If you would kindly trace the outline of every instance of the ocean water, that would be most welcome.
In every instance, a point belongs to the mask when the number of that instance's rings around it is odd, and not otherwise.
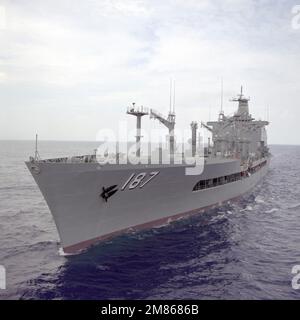
[[[292,267],[300,264],[300,146],[271,146],[273,157],[271,167],[265,179],[250,193],[242,197],[239,201],[157,229],[122,236],[96,246],[81,255],[71,256],[61,256],[58,236],[51,215],[43,198],[24,164],[25,160],[34,153],[34,142],[9,141],[0,141],[0,265],[5,266],[7,274],[7,290],[0,290],[0,299],[300,299],[300,292],[291,287]],[[80,142],[40,142],[40,153],[42,157],[63,156],[89,153],[98,145],[94,143]]]

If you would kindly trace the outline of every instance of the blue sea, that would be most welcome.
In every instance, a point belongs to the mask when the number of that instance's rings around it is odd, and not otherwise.
[[[0,290],[0,299],[300,299],[300,291],[294,290],[291,285],[293,276],[291,272],[294,265],[300,265],[300,146],[271,146],[273,156],[270,170],[262,182],[250,193],[244,196],[240,200],[185,220],[144,232],[124,235],[96,246],[81,255],[65,256],[61,253],[58,235],[49,210],[33,179],[24,164],[25,160],[34,153],[34,141],[0,141],[0,264],[6,268],[7,276],[6,290]],[[45,157],[64,156],[90,153],[98,144],[86,142],[51,142],[41,141],[39,146],[40,156]]]

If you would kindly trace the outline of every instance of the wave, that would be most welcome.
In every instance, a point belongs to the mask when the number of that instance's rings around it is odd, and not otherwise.
[[[265,213],[271,213],[276,212],[280,209],[276,208],[272,208],[272,209],[265,211]]]
[[[287,207],[287,209],[299,209],[300,207],[300,203],[298,203]]]

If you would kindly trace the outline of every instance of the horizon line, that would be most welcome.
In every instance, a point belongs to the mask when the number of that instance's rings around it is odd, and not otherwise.
[[[37,141],[42,142],[40,141],[47,142],[77,142],[98,143],[102,141],[88,140],[62,140],[44,139],[40,139]],[[33,142],[36,140],[34,139],[0,139],[0,142],[13,142],[11,141],[20,142]],[[289,143],[285,144],[279,143],[270,143],[269,146],[275,145],[276,146],[300,146],[300,142],[299,144],[293,144]],[[130,142],[135,142],[133,141],[127,141]]]

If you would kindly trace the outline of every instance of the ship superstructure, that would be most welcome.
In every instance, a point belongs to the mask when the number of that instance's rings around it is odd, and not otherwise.
[[[202,159],[203,167],[200,173],[188,175],[186,169],[192,167],[183,157],[183,162],[179,164],[175,161],[176,147],[174,132],[175,124],[175,111],[171,108],[168,117],[164,117],[155,111],[131,106],[126,113],[137,117],[136,155],[140,160],[135,164],[120,162],[121,153],[115,152],[116,163],[99,163],[96,154],[73,157],[40,160],[37,155],[26,163],[41,191],[50,209],[57,227],[63,249],[67,253],[76,253],[102,240],[108,239],[125,232],[130,232],[161,225],[180,218],[201,212],[212,206],[218,206],[251,190],[267,172],[270,160],[270,155],[267,144],[266,131],[267,121],[256,121],[249,113],[249,99],[245,98],[242,91],[234,101],[238,103],[238,110],[233,116],[226,116],[221,110],[218,121],[200,124],[211,132],[212,140],[204,149],[203,155],[198,149],[197,136],[198,122],[191,122],[191,156]],[[156,164],[142,160],[141,149],[141,119],[148,114],[166,126],[169,132],[168,138],[169,142],[170,164],[165,164],[160,161]]]
[[[238,110],[232,117],[226,117],[223,112],[220,113],[218,121],[212,122],[208,122],[206,126],[211,127],[212,139],[213,141],[212,156],[217,157],[239,157],[243,162],[254,161],[268,155],[269,151],[267,144],[266,132],[265,128],[269,123],[266,121],[255,121],[249,113],[249,108],[248,103],[250,99],[243,96],[243,92],[241,87],[241,92],[238,98],[231,100],[237,102],[238,102]]]

